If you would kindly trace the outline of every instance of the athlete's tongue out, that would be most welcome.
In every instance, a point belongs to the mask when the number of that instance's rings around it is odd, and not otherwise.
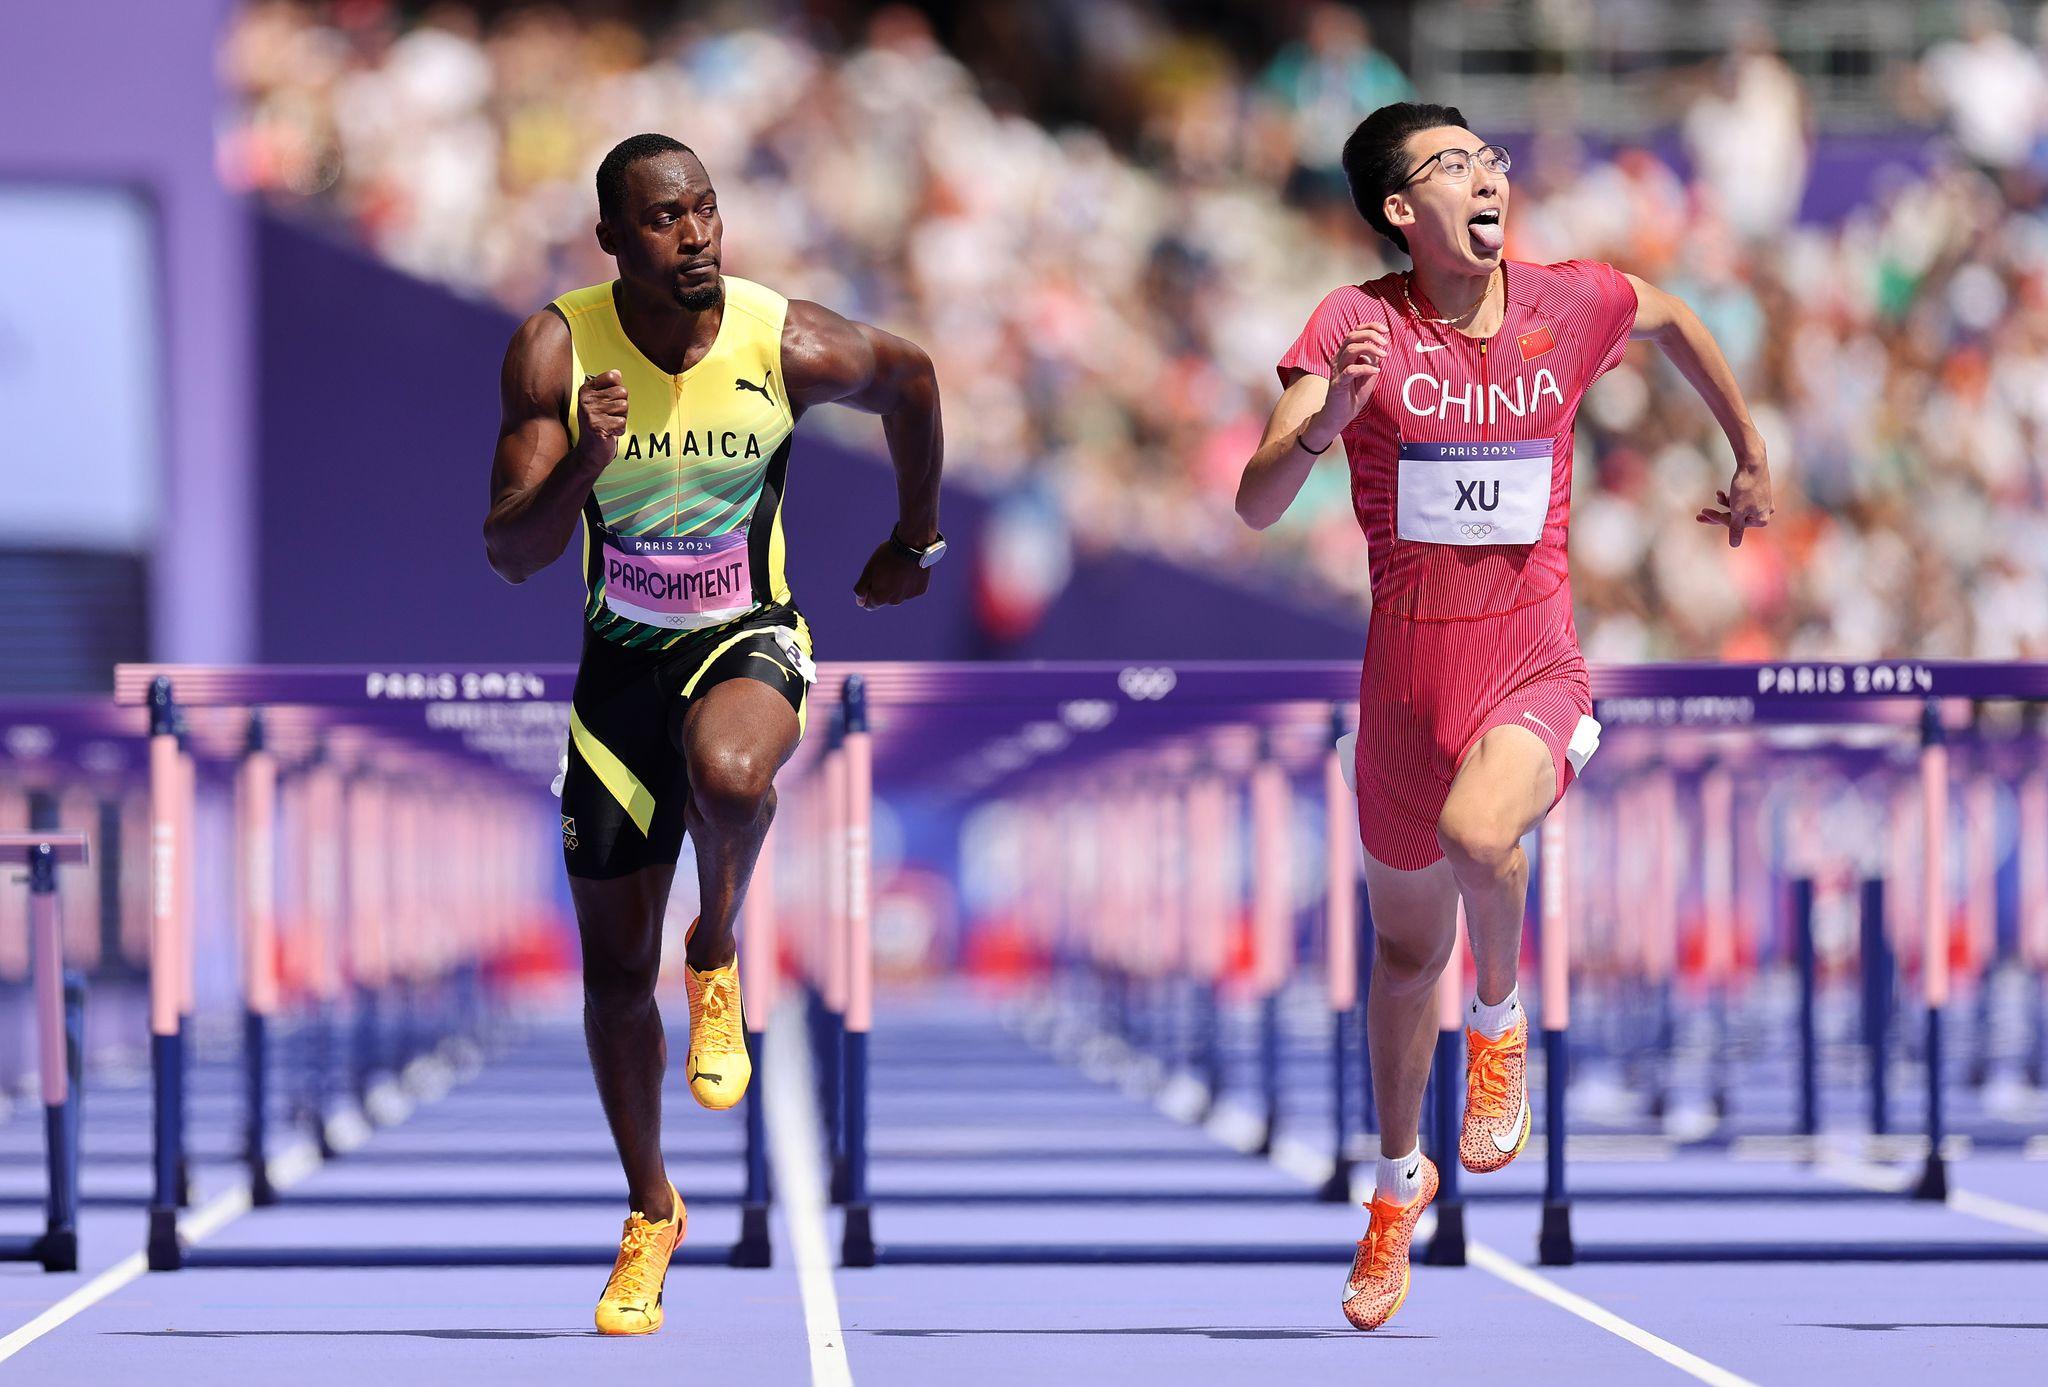
[[[1473,243],[1483,251],[1498,252],[1504,245],[1504,230],[1498,210],[1490,209],[1476,215],[1468,224],[1468,231]]]

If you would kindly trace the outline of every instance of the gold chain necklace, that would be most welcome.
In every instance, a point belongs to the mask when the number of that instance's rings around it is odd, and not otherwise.
[[[1489,277],[1488,283],[1479,300],[1466,312],[1455,317],[1428,317],[1421,314],[1412,297],[1409,286],[1412,279],[1412,273],[1403,276],[1401,282],[1404,298],[1411,316],[1421,323],[1440,325],[1451,325],[1472,318],[1484,307],[1490,297],[1494,278],[1500,272],[1496,270]]]

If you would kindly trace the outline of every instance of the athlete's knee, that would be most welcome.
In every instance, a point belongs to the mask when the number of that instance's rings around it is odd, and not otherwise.
[[[659,943],[651,947],[608,945],[596,942],[586,936],[583,948],[583,984],[586,1004],[598,1018],[627,1014],[653,1003],[659,969]]]
[[[1448,806],[1439,821],[1437,833],[1439,843],[1456,876],[1466,882],[1477,879],[1504,880],[1514,873],[1520,838],[1510,826],[1502,823],[1494,816],[1478,812],[1466,812]]]
[[[1455,931],[1444,931],[1441,938],[1403,938],[1381,931],[1374,935],[1375,956],[1374,965],[1380,984],[1399,996],[1411,995],[1434,987],[1446,967],[1455,943]]]
[[[773,812],[775,803],[774,776],[777,766],[772,759],[747,748],[725,748],[700,756],[690,767],[691,794],[699,815],[716,824],[735,827],[754,824]]]

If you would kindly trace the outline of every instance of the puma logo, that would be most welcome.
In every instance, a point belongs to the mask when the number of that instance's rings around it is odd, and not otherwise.
[[[762,652],[748,652],[750,657],[762,659],[770,663],[783,673],[785,680],[794,677],[794,672],[773,657]]]
[[[735,382],[735,389],[750,391],[762,394],[771,404],[775,403],[775,398],[770,389],[773,373],[771,369],[765,372],[763,382],[757,385],[743,378],[737,378]]]
[[[692,1079],[709,1080],[713,1082],[722,1082],[723,1074],[698,1069]]]

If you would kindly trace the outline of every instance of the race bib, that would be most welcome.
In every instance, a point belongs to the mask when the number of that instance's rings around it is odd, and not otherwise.
[[[1552,478],[1552,443],[1548,440],[1509,440],[1494,442],[1404,442],[1400,449],[1397,502],[1397,533],[1403,540],[1450,545],[1529,545],[1540,541],[1549,506]]]
[[[717,625],[745,614],[755,606],[746,532],[736,531],[713,537],[620,536],[603,530],[598,535],[602,553],[606,606],[615,614],[643,624],[671,629],[694,629]]]

